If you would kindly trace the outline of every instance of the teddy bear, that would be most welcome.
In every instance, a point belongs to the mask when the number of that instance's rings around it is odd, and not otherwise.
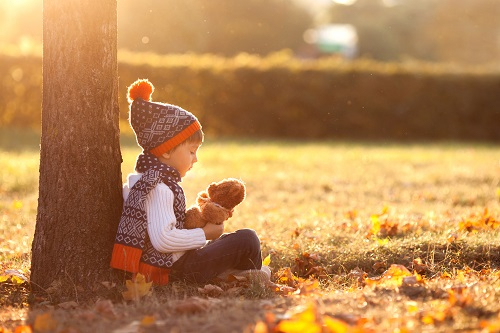
[[[200,228],[204,227],[207,223],[220,224],[232,216],[232,211],[236,205],[240,204],[244,200],[246,193],[245,184],[240,180],[233,178],[228,178],[220,181],[211,183],[205,191],[198,193],[197,200],[197,204],[187,210],[184,224],[184,228],[189,229]]]

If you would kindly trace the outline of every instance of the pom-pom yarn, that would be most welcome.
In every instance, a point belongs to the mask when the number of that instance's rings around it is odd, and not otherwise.
[[[151,101],[151,96],[154,90],[154,86],[153,85],[149,80],[145,79],[138,79],[138,80],[131,84],[128,89],[128,93],[127,96],[129,103],[132,103],[136,98],[140,98],[146,101]]]

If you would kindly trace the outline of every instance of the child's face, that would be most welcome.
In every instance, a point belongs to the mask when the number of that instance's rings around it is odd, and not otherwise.
[[[178,146],[172,151],[165,153],[158,159],[163,163],[175,168],[183,178],[186,174],[198,160],[197,155],[198,150],[202,143],[191,143],[187,142],[189,143],[184,143]]]

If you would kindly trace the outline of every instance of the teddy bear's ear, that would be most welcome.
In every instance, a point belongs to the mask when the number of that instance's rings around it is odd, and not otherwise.
[[[207,189],[208,195],[210,195],[210,193],[211,193],[217,188],[218,184],[214,182],[210,184]]]

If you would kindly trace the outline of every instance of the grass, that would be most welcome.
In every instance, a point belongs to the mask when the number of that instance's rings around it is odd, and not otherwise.
[[[195,286],[175,284],[162,288],[154,288],[153,295],[138,302],[125,303],[116,288],[93,303],[60,303],[56,295],[27,310],[29,285],[1,282],[0,327],[11,329],[24,323],[53,323],[54,331],[105,332],[120,328],[132,331],[232,332],[277,331],[278,322],[322,326],[324,332],[334,331],[329,325],[331,318],[366,331],[412,331],[493,330],[499,324],[500,269],[500,146],[476,143],[419,143],[409,144],[383,143],[215,140],[208,139],[200,151],[198,163],[183,180],[188,205],[194,203],[197,192],[212,182],[227,177],[241,178],[247,184],[247,197],[226,225],[228,231],[246,227],[255,229],[260,236],[264,255],[270,254],[274,282],[293,285],[296,294],[285,295],[254,285],[241,289],[224,286],[224,293],[210,298]],[[7,269],[16,269],[28,275],[30,263],[30,250],[36,216],[38,176],[38,137],[32,133],[2,131],[0,137],[0,275]],[[122,139],[123,179],[131,171],[139,151],[129,136]],[[387,285],[394,277],[384,274],[392,265],[405,266],[411,274],[416,272],[421,280]],[[311,322],[296,314],[315,313]],[[293,281],[286,280],[288,266]],[[382,277],[371,282],[370,277]]]

